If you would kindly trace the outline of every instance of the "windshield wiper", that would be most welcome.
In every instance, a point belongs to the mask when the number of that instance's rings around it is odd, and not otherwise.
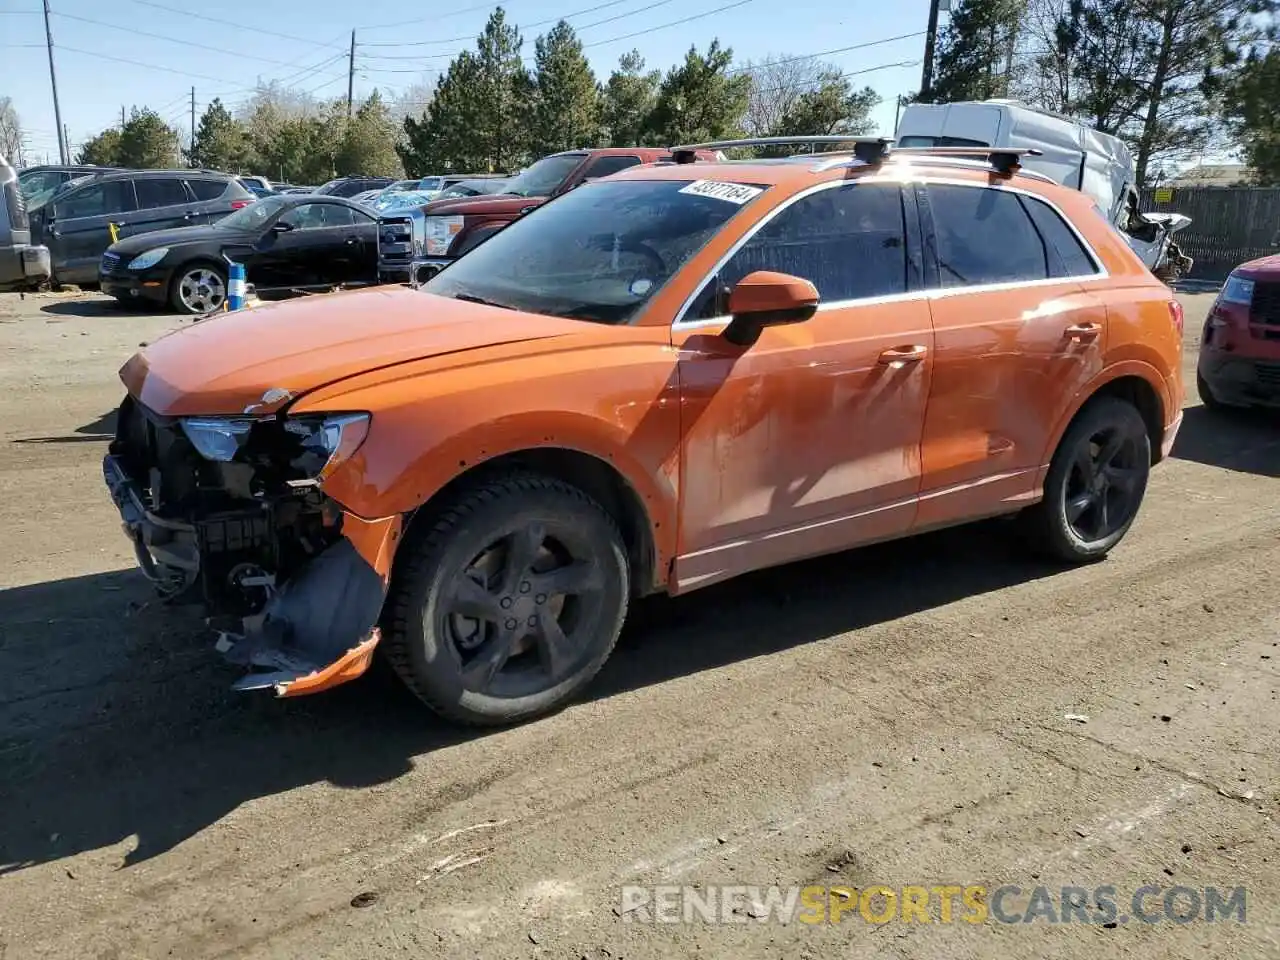
[[[453,294],[453,299],[504,309],[515,310],[516,308],[507,304],[497,302],[469,294],[461,293]]]

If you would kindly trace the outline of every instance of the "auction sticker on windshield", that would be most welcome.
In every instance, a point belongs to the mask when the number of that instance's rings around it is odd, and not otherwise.
[[[735,183],[705,180],[699,180],[690,183],[679,191],[680,193],[715,198],[739,205],[746,203],[763,192],[761,188]]]

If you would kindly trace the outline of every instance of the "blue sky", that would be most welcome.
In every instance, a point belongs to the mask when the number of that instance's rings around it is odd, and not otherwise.
[[[73,147],[119,119],[121,106],[151,106],[175,126],[188,127],[190,90],[194,84],[198,116],[214,95],[233,105],[249,96],[257,80],[276,79],[320,97],[345,95],[350,32],[356,29],[356,97],[377,87],[392,94],[417,82],[431,83],[453,54],[472,45],[493,6],[470,0],[454,0],[429,17],[422,5],[384,0],[272,3],[231,0],[197,5],[188,0],[119,0],[107,5],[89,0],[50,0],[62,115]],[[624,52],[637,47],[651,68],[667,69],[694,43],[701,49],[714,38],[731,47],[738,61],[771,55],[804,55],[911,34],[918,35],[823,57],[846,72],[867,70],[851,80],[873,86],[885,99],[874,116],[883,133],[892,131],[895,95],[918,88],[928,0],[847,0],[509,0],[503,7],[526,36],[526,57],[533,57],[533,38],[563,16],[578,29],[597,75],[604,79]],[[36,158],[57,160],[57,142],[40,0],[0,0],[0,96],[12,96]]]

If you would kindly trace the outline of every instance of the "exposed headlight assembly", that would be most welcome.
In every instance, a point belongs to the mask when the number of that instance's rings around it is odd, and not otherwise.
[[[263,453],[269,458],[283,461],[287,456],[289,465],[309,480],[322,481],[356,452],[367,436],[370,419],[369,413],[334,413],[289,417],[278,420],[241,417],[191,417],[180,420],[183,431],[198,453],[209,461],[230,462],[244,449],[255,426],[263,430],[263,434],[255,434],[253,458]]]
[[[366,438],[370,421],[370,413],[347,413],[323,415],[303,415],[286,419],[284,423],[285,431],[298,439],[303,452],[292,459],[291,464],[300,470],[308,478],[322,482],[341,464],[352,457]]]
[[[1254,281],[1232,273],[1228,278],[1219,296],[1220,302],[1243,305],[1251,305],[1255,285]]]
[[[134,270],[144,270],[154,266],[160,262],[169,253],[169,248],[161,247],[147,251],[131,260],[127,265],[127,269]]]

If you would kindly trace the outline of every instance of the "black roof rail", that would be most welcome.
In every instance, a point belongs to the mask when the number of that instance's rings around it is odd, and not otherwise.
[[[1011,176],[1020,170],[1022,156],[1041,156],[1044,152],[1034,148],[948,147],[920,147],[895,149],[894,153],[909,156],[973,158],[986,158],[995,172],[1003,176]]]
[[[801,136],[759,137],[672,146],[670,150],[673,162],[677,164],[695,163],[697,151],[730,149],[745,147],[792,145],[853,144],[853,154],[859,159],[869,163],[878,163],[885,155],[893,142],[892,138],[843,135],[809,135]]]

